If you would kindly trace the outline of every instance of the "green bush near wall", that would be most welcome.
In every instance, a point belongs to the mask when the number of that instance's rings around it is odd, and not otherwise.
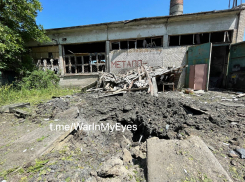
[[[50,100],[54,96],[58,97],[66,95],[71,95],[76,93],[81,92],[81,89],[77,87],[78,88],[61,88],[59,85],[59,77],[52,71],[49,70],[45,71],[37,70],[30,73],[30,75],[23,78],[22,81],[16,82],[12,84],[4,85],[0,86],[0,106],[10,104],[16,103],[29,102],[32,104],[37,104],[44,101]]]

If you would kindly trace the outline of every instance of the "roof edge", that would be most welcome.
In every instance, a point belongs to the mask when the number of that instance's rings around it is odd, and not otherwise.
[[[245,10],[245,5],[237,8],[231,9],[221,10],[215,11],[217,10],[212,11],[200,12],[196,13],[192,13],[176,15],[161,16],[151,17],[136,18],[136,19],[120,21],[110,22],[94,24],[85,25],[77,26],[65,27],[59,28],[45,29],[47,32],[52,31],[61,30],[65,30],[81,28],[89,27],[102,26],[106,26],[114,24],[118,24],[122,23],[127,24],[131,22],[134,22],[143,20],[160,19],[167,18],[165,19],[180,17],[196,15],[209,14],[223,13],[230,12],[236,12],[240,11]]]

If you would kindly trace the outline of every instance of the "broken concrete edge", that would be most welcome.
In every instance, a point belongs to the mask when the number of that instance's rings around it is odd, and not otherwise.
[[[49,153],[58,148],[59,148],[60,144],[61,143],[66,140],[69,136],[73,134],[76,130],[75,129],[71,131],[66,131],[64,134],[59,137],[52,143],[48,146],[47,147],[40,155],[41,156],[42,156]]]
[[[17,103],[19,104],[14,104],[3,106],[0,108],[0,113],[7,112],[11,112],[11,110],[19,108],[21,108],[25,107],[30,106],[30,103]]]
[[[57,138],[54,142],[47,146],[45,150],[41,151],[35,156],[31,157],[30,160],[29,160],[17,168],[13,173],[14,173],[21,169],[22,168],[24,168],[26,164],[30,163],[33,164],[35,163],[36,159],[51,152],[57,148],[58,148],[60,143],[61,143],[72,134],[75,130],[74,128],[74,130],[70,132],[71,131],[66,131],[64,134]]]
[[[27,118],[28,117],[33,115],[29,113],[21,110],[19,109],[10,109],[10,113],[14,113],[17,117]]]
[[[160,139],[157,137],[153,137],[146,140],[147,152],[147,173],[147,180],[148,182],[152,182],[156,181],[157,178],[156,178],[155,174],[152,174],[156,171],[154,169],[152,172],[152,162],[151,160],[153,156],[156,156],[156,154],[151,154],[151,152],[147,151],[153,146],[152,143],[159,145],[164,141],[165,141],[164,139]],[[217,167],[220,171],[222,175],[224,175],[226,181],[232,182],[232,180],[226,171],[214,155],[210,149],[201,138],[195,135],[188,136],[185,140],[189,141],[191,144],[191,140],[193,142],[197,142],[198,140],[198,144],[203,146],[205,148],[201,149],[207,152],[206,153],[212,158],[215,159],[216,165],[216,169]],[[164,155],[161,157],[169,157]],[[161,179],[163,176],[163,174],[161,174]],[[159,147],[158,151],[159,150],[162,152]],[[180,142],[183,140],[179,140]],[[153,149],[154,151],[156,150],[154,149]],[[186,170],[185,172],[187,173]],[[159,160],[158,158],[157,160]],[[150,164],[151,162],[151,166]],[[180,163],[179,165],[181,165]],[[159,165],[158,167],[160,167]],[[155,166],[155,163],[154,164]]]
[[[82,93],[83,92],[86,92],[87,90],[96,86],[97,86],[98,81],[95,81],[81,88]]]

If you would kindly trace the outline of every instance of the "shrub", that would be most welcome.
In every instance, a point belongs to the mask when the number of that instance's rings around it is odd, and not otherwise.
[[[36,70],[32,72],[31,73],[30,75],[23,78],[22,81],[16,85],[22,88],[31,89],[43,89],[51,87],[58,87],[59,81],[60,80],[59,78],[53,71],[49,70],[45,71],[40,70]]]

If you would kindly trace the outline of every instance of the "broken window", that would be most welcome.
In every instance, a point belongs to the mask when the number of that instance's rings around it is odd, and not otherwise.
[[[193,45],[193,34],[188,34],[190,35],[181,35],[180,38],[180,45]]]
[[[179,42],[180,36],[178,35],[176,36],[169,36],[169,46],[179,46],[180,42],[180,40]]]
[[[215,43],[224,42],[224,32],[215,32],[211,33],[211,39],[210,39],[212,43]]]
[[[121,41],[120,44],[120,49],[128,49],[128,41]]]
[[[76,73],[76,69],[75,66],[72,66],[71,69],[71,73]]]
[[[54,53],[50,52],[49,51],[48,56],[51,60],[53,58],[53,54]]]
[[[136,40],[132,40],[128,41],[129,50],[130,49],[134,48],[135,50],[136,46]]]
[[[69,58],[71,58],[71,63],[72,65],[76,64],[75,61],[75,57],[73,56]]]
[[[156,46],[154,47],[162,47],[162,40],[163,42],[162,37],[158,37],[160,38],[152,38],[152,44]]]
[[[77,64],[82,64],[82,57],[77,57]]]
[[[105,72],[105,62],[106,64],[105,57],[105,53],[92,53],[94,54],[89,54],[81,56],[81,54],[75,55],[69,55],[65,56],[64,61],[65,59],[65,66],[64,64],[65,69],[65,73],[68,74],[87,73],[89,73],[101,71]]]
[[[55,59],[53,62],[54,67],[55,66],[58,66],[58,59]]]
[[[195,34],[194,37],[194,44],[199,44],[208,43],[209,41],[209,35],[210,37],[209,33],[203,33],[199,34]]]
[[[225,34],[225,42],[227,43],[231,43],[232,37],[232,31],[226,31]]]
[[[119,50],[120,48],[120,42],[112,42],[111,46],[112,44],[112,50]]]
[[[89,59],[90,61],[89,56],[83,56],[84,62],[84,64],[89,64]]]
[[[151,48],[158,47],[162,47],[163,43],[163,37],[152,37],[154,38],[148,37],[150,38],[146,37],[148,38],[135,39],[118,41],[114,42],[111,43],[111,50],[128,49],[145,48]]]
[[[221,32],[203,33],[196,34],[180,35],[173,36],[169,36],[169,46],[175,46],[182,45],[180,46],[189,45],[202,44],[210,42],[215,43],[223,43],[225,42],[230,43],[232,39],[232,31],[223,31]]]
[[[140,40],[137,40],[137,48],[144,48],[143,44],[144,40],[144,39]]]

